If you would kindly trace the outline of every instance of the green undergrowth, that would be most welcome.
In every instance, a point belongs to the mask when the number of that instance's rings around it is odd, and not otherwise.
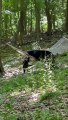
[[[0,119],[3,120],[17,120],[18,117],[18,120],[66,120],[68,119],[67,114],[67,103],[66,99],[68,99],[67,91],[68,89],[68,64],[67,59],[68,61],[68,54],[66,57],[66,55],[64,56],[58,56],[56,59],[56,63],[55,63],[57,67],[54,67],[54,69],[50,69],[49,67],[45,69],[45,66],[43,61],[36,62],[35,66],[35,70],[33,72],[24,74],[14,75],[10,78],[6,79],[7,78],[0,78]],[[12,51],[10,53],[4,51],[2,57],[3,55],[4,64],[9,64],[12,62],[13,64],[13,60],[18,57],[18,55]],[[31,96],[34,92],[34,96],[36,96],[38,93],[38,100],[35,102],[34,102],[32,97]],[[15,65],[11,64],[12,67],[19,65],[19,63],[15,63]],[[8,51],[7,49],[6,47],[6,51]]]
[[[39,109],[35,110],[35,112],[27,112],[21,113],[23,114],[17,117],[14,115],[6,113],[8,114],[4,114],[4,116],[5,120],[12,120],[10,119],[14,120],[18,120],[16,119],[21,120],[62,120],[63,119],[61,115],[60,114],[55,112],[55,115],[54,113],[50,113],[49,110],[42,110]],[[2,117],[1,118],[2,120]]]
[[[46,92],[46,93],[42,95],[40,101],[41,101],[49,99],[53,99],[53,98],[57,99],[59,97],[60,93],[58,92]]]

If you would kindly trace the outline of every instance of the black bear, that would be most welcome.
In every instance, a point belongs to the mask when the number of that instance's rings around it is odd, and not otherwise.
[[[52,56],[52,53],[50,51],[46,50],[30,50],[32,51],[27,51],[28,54],[33,57],[37,60],[40,60],[40,58],[43,59],[45,59],[45,57],[48,58]]]
[[[27,67],[28,67],[28,63],[30,62],[30,56],[34,57],[36,60],[45,59],[46,58],[47,59],[52,57],[53,55],[50,51],[46,50],[29,50],[31,51],[27,51],[28,57],[25,58],[23,62],[23,68],[24,74]]]
[[[24,61],[23,62],[23,72],[25,73],[26,68],[28,68],[28,64],[30,60],[30,57],[25,57]]]

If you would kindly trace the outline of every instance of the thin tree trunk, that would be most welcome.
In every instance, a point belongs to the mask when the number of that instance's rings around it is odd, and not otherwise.
[[[31,3],[31,21],[30,32],[32,32],[32,0]]]
[[[1,35],[2,31],[1,30],[2,26],[1,22],[2,24],[2,0],[0,0],[0,37],[1,39]]]
[[[4,71],[3,64],[2,66],[1,56],[0,59],[0,75],[3,75]]]
[[[7,41],[8,35],[8,23],[9,25],[8,20],[8,15],[6,14],[4,19],[5,19],[4,25],[5,23],[5,38]]]
[[[20,14],[19,25],[20,37],[20,43],[22,46],[23,42],[23,38],[25,31],[25,14],[23,10],[21,10]]]
[[[47,31],[50,36],[51,35],[52,27],[52,17],[50,9],[49,2],[48,0],[45,0],[45,6],[46,6],[45,10],[47,18],[47,24],[48,22],[47,26],[48,24]]]
[[[36,22],[36,26],[35,30],[36,32],[36,36],[37,40],[39,40],[40,28],[40,9],[38,8],[36,0],[34,0],[35,4],[35,10]]]
[[[53,30],[55,30],[55,19],[56,21],[55,16],[54,14],[52,17],[53,23],[52,21],[53,26]]]
[[[65,29],[66,27],[66,32],[68,32],[68,0],[67,0],[66,7],[66,26]]]
[[[18,38],[19,35],[19,39],[18,40],[20,45],[24,44],[23,43],[23,37],[26,32],[26,14],[27,6],[28,4],[24,1],[26,0],[21,0],[20,3],[20,16],[17,28],[17,34],[16,34]]]

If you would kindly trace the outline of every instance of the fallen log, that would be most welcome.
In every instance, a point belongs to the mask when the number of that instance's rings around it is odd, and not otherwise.
[[[11,43],[6,43],[6,45],[7,45],[13,49],[14,50],[18,52],[19,54],[24,55],[26,54],[27,56],[27,52],[21,50],[17,48],[12,45],[9,44]]]

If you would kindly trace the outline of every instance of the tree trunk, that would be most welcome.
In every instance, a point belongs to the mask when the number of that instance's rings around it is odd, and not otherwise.
[[[32,7],[32,0],[31,2],[31,21],[30,32],[32,32],[32,12],[33,14]]]
[[[48,22],[47,26],[48,24],[47,28],[47,32],[50,36],[51,35],[52,27],[52,17],[50,9],[49,2],[48,0],[45,0],[45,6],[46,6],[45,10],[47,18],[47,24]]]
[[[40,9],[38,7],[36,0],[34,0],[35,4],[35,10],[36,22],[36,29],[35,27],[36,35],[36,39],[39,40],[40,28]]]
[[[26,17],[25,19],[25,14],[23,10],[20,12],[20,13],[19,26],[20,38],[20,43],[22,46],[23,42],[23,38],[25,31],[25,21]]]
[[[0,59],[0,75],[3,75],[4,71],[3,64],[2,66],[1,56]]]
[[[66,32],[68,32],[68,0],[67,0],[66,7],[66,24],[65,29],[66,27]]]
[[[1,22],[2,24],[2,0],[0,0],[0,38],[1,40],[1,35],[2,31],[1,30],[2,26]]]
[[[53,30],[55,30],[55,21],[56,19],[54,14],[52,17],[52,20]]]
[[[5,14],[5,19],[4,17],[5,23],[4,21],[5,27],[5,38],[7,41],[8,35],[8,23],[9,25],[8,20],[8,16],[9,15]]]
[[[19,36],[19,40],[18,40],[20,45],[24,44],[23,43],[23,37],[26,32],[26,15],[27,5],[28,5],[25,1],[25,0],[24,1],[22,0],[20,2],[20,16],[17,28],[17,34],[15,35]]]

